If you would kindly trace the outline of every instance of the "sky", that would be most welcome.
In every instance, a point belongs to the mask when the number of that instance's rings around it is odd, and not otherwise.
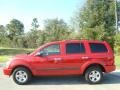
[[[85,2],[85,0],[0,0],[0,25],[5,25],[9,23],[10,21],[10,20],[14,19],[18,19],[19,20],[23,23],[25,28],[25,32],[29,30],[31,27],[32,20],[33,18],[37,18],[39,22],[40,26],[41,29],[45,27],[43,27],[44,25],[44,20],[49,19],[53,19],[55,18],[62,19],[67,23],[69,22],[71,18],[74,14],[76,12],[77,8],[79,8],[83,6]]]

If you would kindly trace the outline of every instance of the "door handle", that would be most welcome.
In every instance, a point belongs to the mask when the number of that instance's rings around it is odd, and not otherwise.
[[[54,58],[54,62],[57,63],[61,61],[63,59],[61,58]]]
[[[61,61],[63,59],[61,58],[54,58],[55,61]]]
[[[90,58],[86,56],[80,58],[86,60]]]

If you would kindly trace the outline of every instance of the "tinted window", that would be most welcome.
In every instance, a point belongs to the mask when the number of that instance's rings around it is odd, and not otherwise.
[[[97,53],[102,52],[107,52],[108,51],[104,44],[94,43],[90,43],[90,47],[92,52],[99,52]]]
[[[66,53],[70,54],[75,53],[85,53],[85,49],[83,43],[70,43],[66,44]]]
[[[60,45],[58,44],[53,44],[55,45],[51,45],[46,47],[42,50],[39,52],[43,52],[47,54],[47,55],[56,54],[60,54]]]

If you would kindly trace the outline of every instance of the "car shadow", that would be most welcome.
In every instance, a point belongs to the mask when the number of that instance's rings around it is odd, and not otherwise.
[[[118,72],[113,72],[109,74],[105,74],[104,77],[103,84],[120,84],[120,71]]]
[[[85,81],[83,76],[63,76],[59,77],[57,76],[55,77],[34,77],[30,83],[28,84],[31,85],[67,85],[82,84],[87,84],[87,82]],[[104,74],[104,77],[101,83],[102,84],[120,84],[120,72],[115,72],[108,74]]]
[[[33,85],[41,85],[39,84],[44,85],[66,85],[64,84],[68,85],[67,84],[69,85],[83,83],[87,83],[83,80],[85,79],[81,76],[62,76],[60,77],[56,76],[54,77],[34,77],[30,84]]]

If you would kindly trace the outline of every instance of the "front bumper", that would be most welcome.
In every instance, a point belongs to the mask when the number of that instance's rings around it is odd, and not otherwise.
[[[6,75],[10,76],[12,71],[12,69],[4,68],[3,71],[4,75]]]
[[[115,71],[116,67],[115,65],[106,65],[105,68],[105,72],[109,73],[110,72]]]

